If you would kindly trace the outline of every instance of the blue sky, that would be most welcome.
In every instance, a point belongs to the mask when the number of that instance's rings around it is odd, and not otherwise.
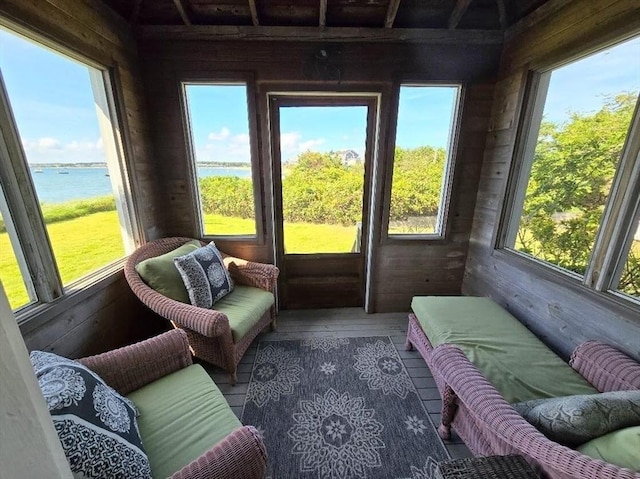
[[[0,65],[28,160],[33,163],[105,161],[87,68],[76,62],[0,29]],[[632,41],[606,50],[591,57],[589,61],[570,64],[554,71],[545,108],[545,118],[561,123],[573,111],[596,111],[604,96],[621,91],[640,91],[640,37]],[[249,141],[245,91],[243,86],[227,86],[223,88],[191,85],[187,87],[197,159],[201,161],[249,161]],[[322,151],[353,149],[362,154],[365,138],[366,113],[363,107],[287,108],[281,110],[281,140],[284,162],[307,149]],[[455,88],[421,88],[405,86],[401,89],[397,142],[398,146],[411,148],[422,145],[446,146],[453,111]]]

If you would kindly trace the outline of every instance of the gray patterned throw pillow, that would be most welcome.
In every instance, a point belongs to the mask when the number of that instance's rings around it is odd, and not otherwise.
[[[214,304],[232,291],[234,286],[233,282],[228,271],[224,265],[223,258],[213,242],[207,245],[187,254],[174,259],[174,263],[180,273],[188,293],[191,304],[198,307],[211,308]]]
[[[75,361],[50,353],[39,351],[33,351],[30,356],[37,379],[65,454],[75,478],[89,478],[96,479],[119,478],[144,479],[152,478],[148,459],[141,442],[136,421],[137,411],[133,403],[105,384],[101,378],[85,366]]]
[[[548,438],[562,444],[570,446],[577,446],[595,438],[616,430],[632,426],[640,426],[640,390],[609,392],[590,395],[580,395],[532,400],[519,403],[513,405],[514,409]]]

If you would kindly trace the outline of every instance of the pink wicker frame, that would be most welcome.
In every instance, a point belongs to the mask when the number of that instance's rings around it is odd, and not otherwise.
[[[134,267],[143,260],[161,255],[173,250],[193,239],[185,237],[174,237],[152,241],[137,249],[127,260],[124,269],[126,279],[135,295],[154,312],[170,321],[174,327],[183,329],[187,333],[188,341],[194,356],[229,371],[231,383],[236,384],[237,365],[255,337],[270,324],[273,330],[276,325],[276,313],[275,306],[271,307],[245,336],[238,343],[234,342],[228,319],[224,314],[214,309],[204,309],[170,299],[149,287],[141,278]],[[224,261],[234,281],[238,284],[256,287],[275,293],[275,288],[279,272],[278,268],[272,265],[252,262],[224,255]]]
[[[406,345],[406,349],[416,348],[425,360],[433,374],[442,398],[442,423],[437,430],[444,439],[449,439],[451,426],[475,455],[497,455],[518,454],[523,456],[547,477],[557,479],[640,479],[640,474],[584,455],[548,439],[521,417],[470,361],[456,345],[442,344],[434,349],[414,314],[410,314]],[[640,365],[622,353],[607,345],[593,341],[579,345],[573,355],[571,365],[600,391],[628,389],[640,389]]]
[[[172,330],[148,340],[95,356],[85,358],[78,360],[103,377],[105,382],[121,393],[126,394],[169,374],[192,364],[192,357],[190,352],[186,333],[181,330]],[[243,426],[230,433],[227,437],[177,472],[170,479],[209,479],[213,478],[228,479],[244,478],[249,479],[263,479],[266,470],[267,454],[262,438],[252,426]]]

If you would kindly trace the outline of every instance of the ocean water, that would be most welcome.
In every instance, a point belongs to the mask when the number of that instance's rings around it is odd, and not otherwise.
[[[108,172],[106,168],[83,168],[75,167],[71,168],[45,167],[36,169],[32,167],[31,172],[38,196],[40,202],[50,204],[108,195],[112,193],[112,189]],[[209,176],[229,176],[250,177],[250,170],[246,168],[198,168],[198,177],[203,178]]]

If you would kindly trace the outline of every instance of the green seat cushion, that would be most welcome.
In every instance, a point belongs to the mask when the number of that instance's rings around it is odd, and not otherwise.
[[[640,473],[640,426],[635,426],[615,431],[590,441],[577,448],[578,451],[593,458],[600,459],[608,463],[627,468]]]
[[[469,359],[511,404],[533,399],[584,394],[594,394],[599,392],[559,357],[554,353],[520,322],[500,306],[488,298],[466,297],[416,297],[412,301],[412,308],[423,330],[434,347],[444,343],[458,345]]]
[[[190,302],[188,294],[181,276],[173,261],[174,258],[187,254],[201,247],[201,243],[196,240],[192,240],[174,250],[163,255],[147,259],[137,264],[135,268],[139,275],[147,285],[156,291],[174,300],[189,304]]]
[[[222,312],[228,317],[233,337],[234,342],[237,342],[244,337],[268,310],[274,303],[274,297],[272,293],[258,288],[236,284],[232,292],[214,304],[213,309]]]
[[[173,474],[208,450],[237,428],[241,427],[241,423],[229,407],[222,394],[206,372],[200,365],[192,365],[162,378],[131,393],[127,397],[134,402],[139,411],[138,424],[143,445],[149,459],[153,477],[165,478]]]

